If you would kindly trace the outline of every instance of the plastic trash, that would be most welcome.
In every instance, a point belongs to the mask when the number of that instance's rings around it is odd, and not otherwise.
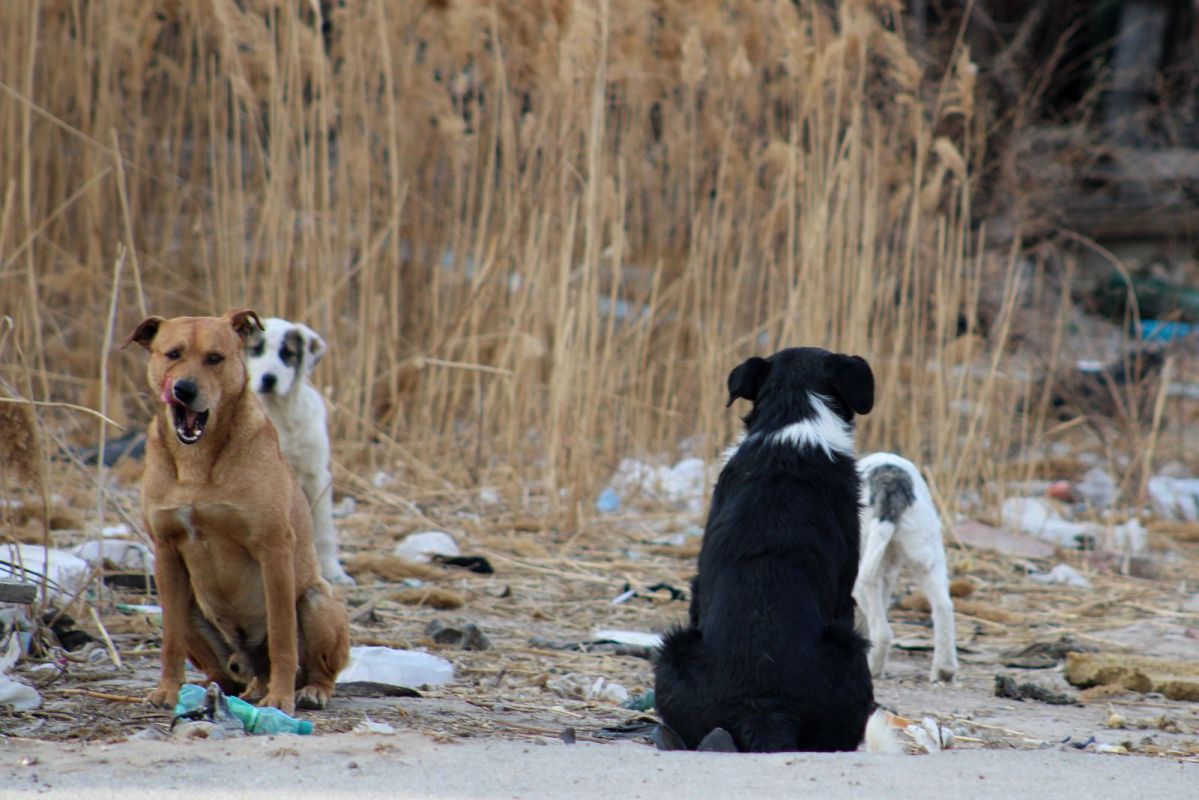
[[[1051,584],[1072,586],[1082,588],[1090,588],[1091,582],[1074,568],[1066,564],[1059,564],[1046,573],[1030,573],[1028,577],[1034,582],[1044,584]]]
[[[460,551],[454,539],[447,533],[436,531],[429,531],[409,534],[395,546],[393,554],[415,562],[428,563],[436,555],[455,557],[460,555]]]
[[[1179,521],[1199,521],[1199,478],[1177,478],[1160,475],[1150,478],[1147,485],[1148,492],[1153,509],[1158,516]]]
[[[375,734],[390,735],[395,733],[395,727],[388,723],[374,721],[364,714],[363,720],[357,724],[353,730],[354,733],[365,734]]]
[[[441,685],[452,681],[454,676],[453,666],[446,660],[426,653],[378,646],[357,646],[351,648],[349,663],[338,676],[338,683],[371,682],[410,688]]]
[[[1199,325],[1190,324],[1176,321],[1140,320],[1135,327],[1144,342],[1160,342],[1165,343],[1186,338],[1193,335],[1199,335]]]
[[[621,461],[608,487],[618,498],[635,498],[668,503],[694,513],[703,512],[705,490],[715,481],[716,465],[709,466],[700,458],[688,457],[673,465],[655,466],[633,458],[626,458]]]
[[[1093,545],[1101,531],[1097,525],[1069,521],[1063,518],[1048,500],[1036,497],[1013,497],[1003,501],[1001,508],[1001,518],[1007,527],[1028,533],[1048,543],[1064,547],[1075,548]]]
[[[36,709],[41,705],[41,698],[37,690],[8,675],[8,671],[16,664],[22,653],[21,643],[17,635],[9,635],[6,645],[0,649],[0,708],[7,706],[18,712]]]
[[[90,541],[76,547],[71,552],[93,566],[106,561],[122,569],[139,570],[152,573],[154,569],[154,556],[151,549],[139,542],[117,539],[105,539],[98,541]]]
[[[39,545],[3,543],[0,547],[0,578],[14,577],[17,581],[26,581],[40,585],[44,569],[46,573],[48,594],[51,599],[66,599],[74,595],[89,577],[91,569],[87,562],[72,553],[51,547],[48,554],[45,548]]]
[[[662,636],[658,634],[635,631],[613,630],[596,630],[593,635],[593,641],[607,641],[631,645],[654,648],[661,646],[662,642]]]
[[[596,510],[600,513],[608,514],[619,512],[621,505],[620,495],[611,487],[606,487],[600,494],[595,503]]]
[[[307,736],[313,732],[313,726],[310,721],[298,720],[275,708],[256,706],[239,698],[226,696],[215,683],[206,688],[193,684],[186,684],[180,688],[174,715],[176,719],[217,721],[227,716],[240,722],[245,732],[254,735],[294,734]]]
[[[1092,467],[1074,487],[1075,492],[1091,507],[1102,509],[1109,508],[1114,504],[1118,494],[1118,486],[1114,477],[1101,467]]]

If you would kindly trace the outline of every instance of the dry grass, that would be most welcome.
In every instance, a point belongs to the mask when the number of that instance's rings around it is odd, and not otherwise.
[[[1034,288],[1018,268],[1019,238],[1006,252],[984,253],[971,216],[971,179],[983,157],[985,121],[976,118],[974,69],[966,49],[955,51],[946,74],[926,74],[891,24],[892,2],[845,1],[835,13],[785,0],[730,6],[717,0],[354,3],[288,4],[223,0],[116,4],[45,0],[0,6],[0,312],[12,316],[40,399],[84,403],[119,421],[145,419],[141,359],[111,352],[110,318],[118,337],[144,314],[219,313],[234,305],[308,321],[332,346],[316,377],[331,401],[339,461],[353,474],[392,472],[410,495],[492,484],[517,504],[535,494],[562,520],[573,523],[623,454],[688,449],[711,457],[730,439],[734,420],[724,409],[724,376],[742,357],[807,343],[867,355],[879,379],[878,411],[862,422],[862,447],[894,447],[928,465],[944,504],[955,505],[961,489],[1014,475],[1009,454],[1044,442],[1043,414],[1012,415],[1016,386],[1008,372],[1017,308]],[[1065,291],[1048,340],[1054,361],[1070,309]],[[78,421],[77,433],[95,441],[94,423]]]

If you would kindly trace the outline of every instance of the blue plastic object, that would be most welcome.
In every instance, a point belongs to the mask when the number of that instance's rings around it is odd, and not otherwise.
[[[621,504],[620,497],[613,488],[609,487],[603,490],[599,496],[595,505],[598,512],[607,514],[616,512],[620,510]]]
[[[180,688],[174,712],[175,718],[202,719],[216,721],[224,717],[231,717],[239,721],[247,734],[255,735],[284,734],[310,735],[314,730],[311,721],[298,720],[275,708],[259,707],[235,697],[225,696],[217,684],[211,684],[208,689],[194,684],[186,684]]]

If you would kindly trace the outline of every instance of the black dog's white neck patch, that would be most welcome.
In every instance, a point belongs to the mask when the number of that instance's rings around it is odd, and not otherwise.
[[[855,445],[853,426],[829,407],[829,399],[813,392],[808,392],[808,400],[814,413],[812,417],[789,424],[772,432],[757,432],[749,434],[734,444],[725,452],[725,463],[733,457],[742,444],[760,440],[770,444],[790,446],[800,449],[822,450],[831,461],[838,455],[853,457]]]

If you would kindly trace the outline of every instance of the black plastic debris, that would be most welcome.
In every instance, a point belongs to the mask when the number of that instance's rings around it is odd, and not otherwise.
[[[460,568],[478,574],[494,574],[494,569],[488,560],[481,556],[456,556],[432,555],[432,561],[446,566]]]
[[[68,651],[76,651],[95,639],[90,634],[75,628],[76,623],[73,618],[65,614],[61,614],[55,609],[49,609],[43,616],[43,622],[52,631],[62,647]]]
[[[352,681],[350,682],[337,682],[336,687],[336,694],[343,697],[372,698],[397,697],[413,697],[418,698],[422,697],[421,693],[415,689],[370,681]]]

